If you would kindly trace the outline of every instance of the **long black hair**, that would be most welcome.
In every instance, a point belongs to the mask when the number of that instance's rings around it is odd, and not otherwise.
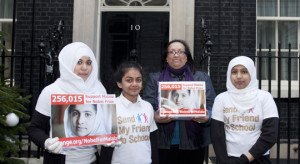
[[[192,57],[191,52],[189,47],[185,41],[176,39],[177,40],[173,40],[169,42],[166,46],[164,50],[162,61],[161,68],[163,71],[166,67],[166,62],[168,54],[168,49],[171,44],[176,42],[180,43],[184,46],[185,50],[185,53],[187,57],[187,63],[189,66],[192,72],[193,70],[194,72],[194,61]]]

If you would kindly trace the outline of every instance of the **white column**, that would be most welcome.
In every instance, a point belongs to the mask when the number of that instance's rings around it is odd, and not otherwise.
[[[83,42],[86,44],[96,53],[96,41],[99,36],[95,35],[97,34],[97,26],[98,20],[97,22],[98,16],[97,18],[98,8],[98,0],[74,0],[73,27],[73,42],[78,41]]]
[[[195,0],[172,0],[170,6],[171,4],[170,19],[170,40],[177,39],[185,40],[189,46],[191,50],[191,51],[193,55],[194,45],[194,16]]]

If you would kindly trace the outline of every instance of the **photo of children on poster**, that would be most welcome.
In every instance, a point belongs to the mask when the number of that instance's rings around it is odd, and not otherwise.
[[[51,97],[51,133],[52,137],[58,137],[60,142],[63,142],[63,147],[72,147],[105,144],[118,141],[117,121],[116,116],[116,112],[115,95],[113,94],[98,95],[66,94],[52,94]]]
[[[198,116],[206,116],[206,110],[205,87],[205,82],[199,81],[182,81],[180,82],[159,82],[159,93],[160,97],[159,102],[160,116],[164,117],[165,116],[175,117],[177,119],[188,118]]]

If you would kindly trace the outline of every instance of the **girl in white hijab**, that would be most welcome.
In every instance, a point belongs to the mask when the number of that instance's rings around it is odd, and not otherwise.
[[[251,164],[262,164],[271,163],[269,156],[269,149],[277,142],[278,126],[278,111],[272,95],[268,92],[258,89],[258,84],[256,76],[256,69],[253,61],[249,57],[243,56],[239,56],[230,61],[227,72],[227,81],[226,83],[227,91],[220,94],[215,99],[212,112],[211,133],[211,138],[218,162],[229,164],[244,164],[251,162]]]
[[[61,51],[58,58],[59,62],[60,76],[55,82],[44,88],[38,99],[36,106],[36,112],[33,113],[31,124],[28,130],[28,134],[31,140],[37,145],[46,149],[44,156],[44,163],[57,163],[55,164],[64,163],[78,163],[82,164],[87,163],[92,163],[96,161],[96,157],[97,151],[96,146],[92,146],[82,147],[78,150],[73,148],[62,152],[62,143],[59,142],[57,137],[52,138],[51,133],[49,136],[50,128],[51,100],[51,94],[106,94],[106,90],[98,79],[98,66],[93,52],[88,46],[80,42],[76,42],[66,45]]]

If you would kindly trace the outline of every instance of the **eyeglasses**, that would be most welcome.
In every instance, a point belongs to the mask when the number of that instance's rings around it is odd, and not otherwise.
[[[178,51],[168,51],[168,54],[171,54],[175,56],[177,53],[177,55],[181,55],[185,54],[185,51],[180,50]]]

